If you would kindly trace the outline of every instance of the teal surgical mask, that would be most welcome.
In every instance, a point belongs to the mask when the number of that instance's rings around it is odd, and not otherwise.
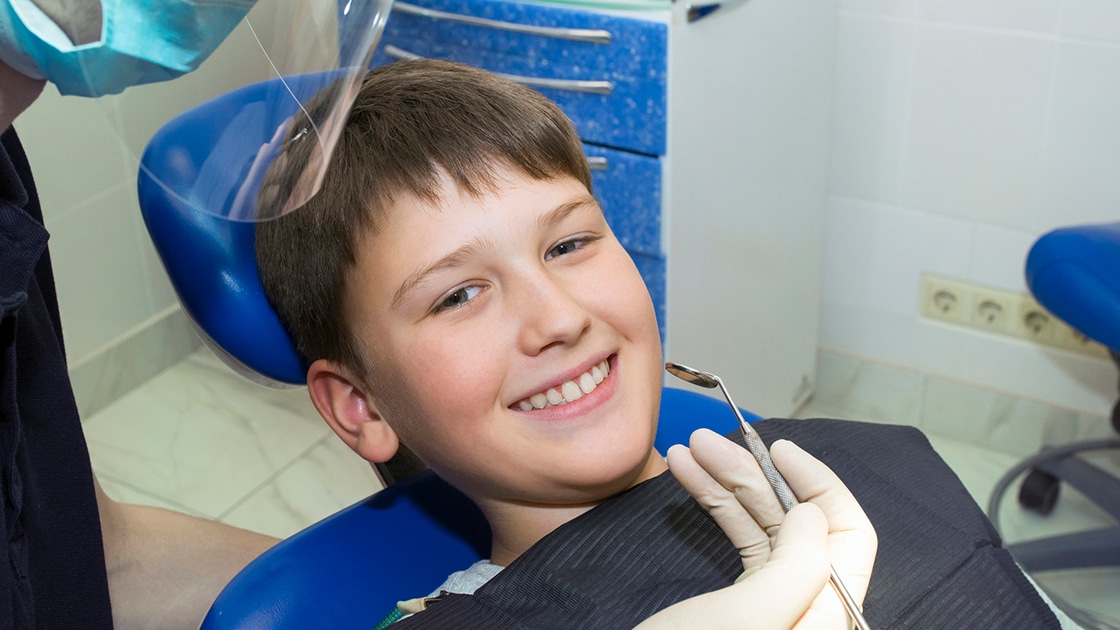
[[[159,2],[151,0],[101,0],[102,27],[100,40],[75,45],[60,27],[31,0],[6,0],[0,11],[0,59],[27,76],[52,82],[63,95],[97,96],[118,93],[130,86],[167,80],[195,70],[238,24],[257,0],[174,0]]]

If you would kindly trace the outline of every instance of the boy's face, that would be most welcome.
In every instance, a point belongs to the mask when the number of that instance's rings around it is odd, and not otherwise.
[[[388,212],[378,233],[364,241],[348,289],[348,314],[357,341],[370,353],[372,402],[401,439],[434,470],[486,508],[491,504],[576,504],[600,500],[651,476],[651,456],[661,384],[660,340],[651,299],[633,263],[609,229],[596,202],[578,180],[537,181],[509,168],[499,170],[499,191],[476,198],[460,194],[446,181],[439,207],[411,198],[399,199]],[[539,408],[552,389],[575,400]],[[600,382],[596,367],[607,363],[610,373]]]

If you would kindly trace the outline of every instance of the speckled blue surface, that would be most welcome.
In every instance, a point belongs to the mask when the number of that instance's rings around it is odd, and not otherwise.
[[[665,291],[666,265],[665,258],[660,256],[652,256],[630,252],[631,256],[648,288],[654,305],[662,340],[665,336]]]
[[[574,122],[582,138],[588,142],[655,155],[665,154],[665,128],[667,27],[662,23],[600,14],[592,11],[490,0],[408,0],[414,4],[442,11],[523,24],[609,30],[612,34],[611,44],[589,43],[522,34],[393,12],[390,16],[373,63],[377,66],[394,60],[383,53],[387,43],[421,56],[453,60],[501,73],[559,79],[610,80],[615,88],[609,96],[550,89],[539,90],[558,103]]]
[[[661,237],[661,163],[659,158],[584,144],[584,151],[589,156],[604,157],[607,161],[607,170],[592,170],[593,193],[600,203],[609,224],[624,247],[629,251],[655,256],[662,256]]]

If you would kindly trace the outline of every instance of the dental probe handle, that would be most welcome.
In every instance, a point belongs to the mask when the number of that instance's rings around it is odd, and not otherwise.
[[[773,463],[768,450],[759,435],[745,420],[720,378],[716,377],[716,381],[737,417],[746,446],[756,460],[786,513],[799,503],[789,485]],[[859,606],[847,588],[834,567],[830,566],[830,582],[840,599],[857,630],[870,630],[870,626],[863,616]]]
[[[787,512],[797,505],[798,501],[789,485],[773,463],[769,452],[758,433],[746,422],[738,408],[734,403],[722,380],[717,377],[716,382],[732,408],[738,421],[747,448],[758,463],[764,475],[777,496],[782,507]]]
[[[785,479],[776,468],[765,445],[758,434],[745,420],[721,379],[714,374],[700,371],[678,363],[667,362],[664,367],[670,374],[692,384],[706,388],[719,388],[722,392],[738,420],[743,437],[748,450],[756,460],[786,513],[799,503]],[[849,592],[834,567],[830,566],[830,581],[857,630],[870,630],[870,626],[863,616],[859,606]]]

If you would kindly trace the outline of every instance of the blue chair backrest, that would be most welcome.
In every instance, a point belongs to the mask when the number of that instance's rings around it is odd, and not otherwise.
[[[183,113],[163,126],[150,140],[142,157],[138,188],[140,206],[148,231],[186,313],[212,348],[238,371],[261,382],[300,385],[305,383],[306,366],[267,301],[257,273],[254,244],[256,224],[233,221],[199,211],[196,206],[207,203],[207,196],[227,197],[233,191],[216,191],[199,180],[214,152],[222,151],[221,167],[228,168],[231,156],[245,161],[239,167],[247,171],[256,149],[268,142],[276,128],[276,117],[295,112],[295,101],[291,101],[292,112],[278,111],[261,103],[286,102],[288,91],[318,89],[324,75],[308,75],[254,84],[232,91]],[[175,191],[193,190],[190,200]]]
[[[1075,226],[1054,230],[1040,237],[1029,253],[1026,265],[1027,284],[1037,300],[1052,313],[1086,336],[1116,351],[1120,351],[1120,223]]]

